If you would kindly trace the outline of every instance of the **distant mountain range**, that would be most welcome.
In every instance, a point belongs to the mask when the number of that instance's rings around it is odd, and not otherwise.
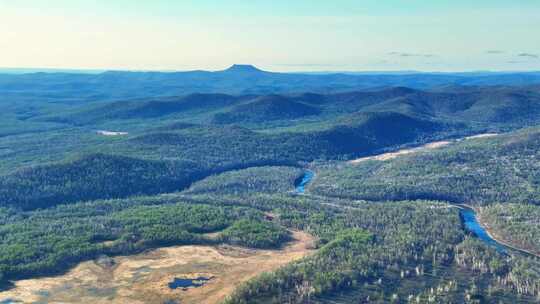
[[[280,73],[264,71],[250,65],[235,65],[223,71],[147,72],[110,71],[101,73],[64,72],[4,73],[0,69],[0,95],[5,98],[31,100],[37,99],[59,102],[75,102],[187,95],[194,93],[222,93],[238,95],[255,94],[275,94],[297,92],[332,93],[348,91],[400,86],[418,89],[431,89],[450,86],[483,86],[504,85],[508,86],[540,84],[540,72],[519,72],[497,73],[482,72],[460,73],[421,73],[411,72],[401,73],[391,72],[387,74],[379,72],[367,73]]]

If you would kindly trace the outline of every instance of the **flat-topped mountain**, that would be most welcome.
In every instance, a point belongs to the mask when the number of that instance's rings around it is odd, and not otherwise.
[[[220,72],[233,73],[266,73],[266,72],[260,69],[259,69],[252,65],[242,64],[235,64],[233,65],[227,69]]]

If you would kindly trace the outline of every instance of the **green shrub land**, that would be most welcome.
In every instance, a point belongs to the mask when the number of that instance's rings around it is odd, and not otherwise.
[[[540,255],[540,206],[528,204],[493,204],[479,210],[482,218],[493,232],[500,238],[520,247]]]

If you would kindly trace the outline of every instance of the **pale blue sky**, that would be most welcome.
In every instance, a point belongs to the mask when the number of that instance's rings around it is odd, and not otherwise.
[[[204,1],[65,0],[0,0],[0,67],[91,68],[96,69],[178,70],[201,69],[218,70],[235,63],[250,63],[266,69],[278,71],[355,70],[406,70],[441,71],[495,70],[540,70],[540,1],[536,0],[468,0],[439,1],[429,0],[341,0],[328,1],[306,0],[242,1],[238,0]]]

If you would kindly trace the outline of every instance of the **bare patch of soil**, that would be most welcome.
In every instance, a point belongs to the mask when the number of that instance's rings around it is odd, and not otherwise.
[[[485,134],[480,134],[472,136],[466,137],[466,139],[470,139],[483,138],[494,137],[500,135],[497,133],[483,133]]]
[[[8,299],[17,300],[27,303],[119,303],[124,304],[163,303],[167,301],[174,303],[219,303],[240,284],[264,272],[271,271],[290,262],[304,257],[312,252],[313,237],[305,232],[293,231],[294,240],[281,250],[255,250],[232,246],[182,246],[162,248],[136,255],[115,257],[109,267],[95,261],[88,261],[80,264],[66,274],[61,276],[17,281],[13,289],[0,293],[0,302]],[[176,278],[194,278],[196,277],[212,278],[203,285],[205,286],[182,289],[170,289],[168,284]]]
[[[384,161],[396,158],[403,155],[411,154],[434,149],[449,145],[452,142],[448,141],[440,141],[436,142],[433,142],[419,147],[399,150],[394,152],[385,153],[373,156],[360,158],[350,161],[351,164],[355,164],[370,160]]]

